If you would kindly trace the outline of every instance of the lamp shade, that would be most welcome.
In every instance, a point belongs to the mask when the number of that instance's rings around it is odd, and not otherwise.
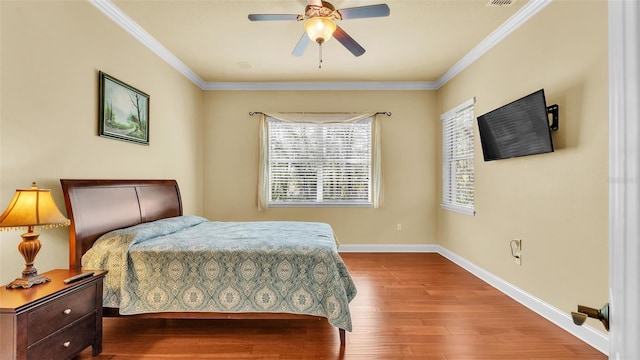
[[[305,30],[310,39],[313,41],[321,44],[329,40],[332,36],[336,29],[336,25],[334,21],[327,17],[313,17],[308,20],[305,24]]]
[[[18,189],[15,194],[10,204],[0,217],[0,230],[16,229],[34,227],[50,227],[67,226],[71,223],[58,209],[52,197],[50,190],[44,189],[38,189],[36,183],[33,183],[31,189]]]

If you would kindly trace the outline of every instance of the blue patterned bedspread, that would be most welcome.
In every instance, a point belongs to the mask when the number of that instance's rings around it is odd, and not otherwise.
[[[155,312],[263,312],[305,314],[325,317],[333,326],[351,331],[352,325],[348,303],[356,296],[356,288],[338,252],[332,229],[328,224],[308,222],[214,222],[197,216],[183,216],[160,220],[110,232],[102,236],[82,258],[83,269],[109,269],[104,285],[104,306],[119,308],[120,313],[124,315]]]

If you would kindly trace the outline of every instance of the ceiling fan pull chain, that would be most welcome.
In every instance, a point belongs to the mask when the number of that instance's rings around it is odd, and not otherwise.
[[[321,69],[322,63],[322,43],[319,43],[319,69]]]

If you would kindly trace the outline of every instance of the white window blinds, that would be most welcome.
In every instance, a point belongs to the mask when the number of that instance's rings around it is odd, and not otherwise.
[[[269,206],[281,204],[292,205],[371,205],[371,139],[372,119],[368,118],[354,123],[292,123],[269,118]]]
[[[442,208],[472,215],[474,214],[474,132],[473,127],[475,99],[471,99],[451,110],[441,116],[443,127],[443,193]]]
[[[269,206],[279,205],[371,205],[372,118],[350,123],[291,123],[268,118],[268,168],[269,190],[268,198]]]

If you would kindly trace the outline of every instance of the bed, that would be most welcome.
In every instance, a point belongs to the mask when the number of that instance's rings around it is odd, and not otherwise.
[[[172,318],[249,319],[307,319],[311,317],[324,319],[339,330],[340,345],[345,346],[345,331],[352,331],[351,317],[348,304],[355,297],[356,289],[345,265],[337,252],[337,245],[330,226],[324,223],[273,221],[249,222],[216,222],[196,216],[184,216],[179,187],[175,180],[93,180],[61,179],[67,214],[71,221],[69,229],[69,268],[102,269],[110,270],[104,282],[104,316],[130,316]]]

